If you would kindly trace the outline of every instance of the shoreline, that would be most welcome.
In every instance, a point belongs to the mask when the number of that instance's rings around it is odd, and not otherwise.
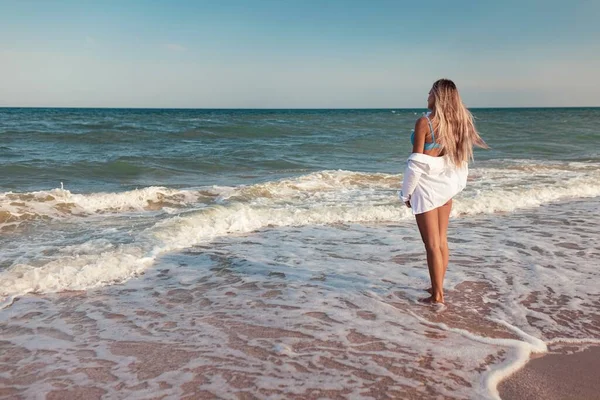
[[[223,236],[211,242],[166,254],[137,278],[118,284],[78,291],[25,295],[0,314],[0,320],[6,327],[0,349],[6,356],[0,362],[5,378],[1,395],[33,397],[43,392],[48,398],[159,397],[269,397],[300,399],[364,397],[421,399],[440,398],[492,398],[513,399],[569,398],[541,396],[531,388],[504,389],[506,385],[541,360],[552,360],[554,354],[593,348],[578,337],[599,338],[596,290],[586,271],[596,276],[596,265],[582,263],[571,269],[584,249],[597,250],[597,200],[588,200],[548,205],[530,212],[459,219],[451,229],[450,241],[456,247],[449,275],[447,298],[451,306],[441,314],[415,303],[428,281],[421,241],[414,234],[417,228],[410,222],[309,226],[267,227],[248,234]],[[519,370],[501,382],[485,381],[486,375],[511,366],[513,353],[506,355],[504,343],[513,348],[516,331],[486,318],[495,315],[519,330],[530,325],[550,346],[550,355],[539,358],[519,353]],[[556,380],[564,380],[574,399],[593,399],[598,391],[592,382],[578,384],[575,379],[538,376],[532,382],[547,389]],[[510,301],[518,301],[518,316],[533,310],[558,319],[550,326],[510,317],[516,309],[503,307]],[[569,277],[569,285],[563,287],[556,282],[558,276]],[[561,227],[560,237],[545,234],[555,226]],[[569,307],[569,298],[581,297],[576,307]],[[592,397],[573,390],[590,388]],[[534,269],[521,268],[524,263],[539,265]],[[529,277],[533,272],[540,278],[533,283]],[[585,351],[564,357],[580,357]],[[497,274],[481,278],[481,273]],[[474,341],[472,336],[488,338]]]
[[[497,387],[501,400],[535,400],[539,399],[552,400],[600,400],[600,382],[599,378],[600,362],[600,345],[594,345],[582,350],[571,354],[561,353],[549,353],[539,357],[531,358],[525,366],[501,382]]]

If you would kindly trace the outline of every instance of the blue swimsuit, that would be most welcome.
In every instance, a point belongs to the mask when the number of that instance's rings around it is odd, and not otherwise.
[[[440,146],[439,144],[435,142],[435,137],[434,132],[431,121],[428,116],[427,114],[424,114],[428,121],[432,138],[432,142],[430,143],[425,143],[424,148],[424,150],[431,150],[437,148],[441,147]],[[415,133],[413,128],[411,135],[411,144],[415,145],[414,144],[414,135]]]

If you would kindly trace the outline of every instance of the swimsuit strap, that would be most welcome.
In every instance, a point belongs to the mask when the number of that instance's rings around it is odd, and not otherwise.
[[[432,123],[427,114],[423,115],[427,118],[429,124],[430,130],[432,137],[432,143],[435,144],[436,144],[434,132],[433,128]]]

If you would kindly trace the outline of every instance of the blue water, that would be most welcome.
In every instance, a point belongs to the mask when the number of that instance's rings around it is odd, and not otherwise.
[[[408,135],[415,121],[424,110],[173,110],[147,109],[74,109],[2,108],[0,112],[0,191],[32,191],[59,187],[62,181],[66,187],[80,192],[119,191],[148,186],[193,187],[214,184],[238,185],[270,180],[322,170],[340,169],[357,171],[398,173],[402,170],[404,160],[410,151]],[[476,150],[476,161],[504,160],[508,159],[597,161],[600,157],[598,144],[600,140],[600,108],[555,108],[551,109],[472,109],[478,129],[492,149],[485,151]]]

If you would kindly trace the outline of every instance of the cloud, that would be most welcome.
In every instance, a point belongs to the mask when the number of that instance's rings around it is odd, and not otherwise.
[[[165,45],[166,48],[172,51],[180,52],[187,51],[187,48],[179,44],[173,43],[169,43]]]

